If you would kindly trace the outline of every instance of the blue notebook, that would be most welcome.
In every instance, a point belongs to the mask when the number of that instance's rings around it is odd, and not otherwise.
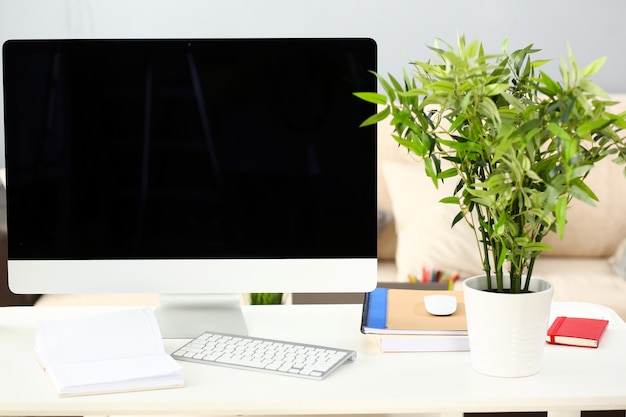
[[[380,287],[367,294],[364,306],[365,307],[364,322],[362,328],[371,328],[384,329],[386,328],[387,308],[387,300],[388,288],[380,288]]]

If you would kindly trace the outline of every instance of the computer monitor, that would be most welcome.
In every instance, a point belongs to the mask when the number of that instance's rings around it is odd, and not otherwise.
[[[169,310],[160,304],[157,313],[165,337],[192,337],[207,329],[245,333],[238,297],[223,295],[256,292],[350,292],[371,290],[376,284],[376,127],[358,127],[376,109],[353,96],[353,92],[375,90],[376,43],[368,38],[339,39],[8,40],[3,46],[3,57],[9,286],[15,293],[159,293],[163,305],[170,299]],[[227,320],[226,309],[235,315],[232,323]]]

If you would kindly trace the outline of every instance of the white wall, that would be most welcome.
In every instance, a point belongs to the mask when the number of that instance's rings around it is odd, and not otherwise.
[[[102,0],[0,0],[0,43],[12,38],[201,37],[305,37],[364,36],[374,38],[379,44],[379,72],[398,74],[410,58],[424,59],[429,56],[425,45],[430,44],[435,36],[454,41],[457,32],[466,33],[468,37],[481,39],[488,49],[498,51],[503,38],[510,36],[510,49],[532,43],[543,50],[543,56],[558,59],[566,54],[566,42],[570,42],[581,66],[600,56],[608,56],[608,62],[594,80],[609,92],[626,92],[625,68],[626,62],[626,2],[611,0],[452,0],[443,1],[423,0]],[[4,166],[4,149],[0,147],[0,166]],[[4,131],[0,120],[0,132]]]

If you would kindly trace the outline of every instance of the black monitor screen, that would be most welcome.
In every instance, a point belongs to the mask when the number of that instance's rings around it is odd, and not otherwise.
[[[376,110],[353,96],[353,91],[375,91],[376,45],[369,39],[204,39],[196,40],[17,40],[4,43],[3,55],[9,259],[267,258],[376,257],[376,127],[360,128],[359,124]]]

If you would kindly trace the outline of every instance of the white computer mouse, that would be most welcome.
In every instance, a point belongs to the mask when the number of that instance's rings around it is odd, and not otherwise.
[[[440,316],[447,316],[452,314],[456,311],[457,307],[457,302],[456,297],[448,295],[429,295],[424,297],[424,301],[425,307],[427,312],[433,315]]]

